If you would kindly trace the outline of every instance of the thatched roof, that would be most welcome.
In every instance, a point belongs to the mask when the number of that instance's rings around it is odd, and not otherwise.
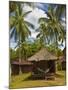
[[[29,58],[28,57],[28,61],[35,61],[48,60],[57,60],[58,58],[52,54],[45,48],[44,48],[39,51],[34,55]]]
[[[17,65],[32,65],[32,63],[28,61],[23,60],[20,62],[17,60],[14,61],[10,64]]]
[[[65,57],[64,56],[60,56],[59,59],[61,62],[66,61]]]

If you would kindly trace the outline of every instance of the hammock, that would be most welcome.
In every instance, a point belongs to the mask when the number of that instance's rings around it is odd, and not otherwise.
[[[45,71],[39,68],[36,69],[41,72],[46,74],[47,73],[48,73],[50,69],[49,68]]]

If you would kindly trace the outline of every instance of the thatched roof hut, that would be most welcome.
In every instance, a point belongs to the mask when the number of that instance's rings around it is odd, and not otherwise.
[[[24,73],[33,71],[32,70],[33,64],[31,62],[23,60],[20,62],[18,61],[20,60],[15,60],[11,62],[11,66],[12,74],[13,75],[19,74],[19,68],[21,68],[21,72]]]
[[[50,78],[51,73],[52,74],[55,74],[56,70],[56,67],[55,62],[58,58],[51,53],[45,48],[43,48],[34,55],[29,58],[28,57],[28,61],[31,61],[33,64],[33,76],[35,77],[42,78],[46,78],[46,77]],[[47,74],[47,75],[46,76],[46,74]],[[49,76],[49,77],[48,77],[48,76]]]
[[[34,73],[38,73],[39,69],[38,71],[38,68],[43,71],[46,71],[48,68],[50,73],[55,73],[56,69],[55,64],[55,62],[58,58],[51,53],[45,48],[43,48],[34,55],[29,58],[28,57],[28,61],[34,62],[33,63],[34,66],[33,71]]]
[[[57,60],[58,58],[52,54],[45,48],[44,48],[39,51],[34,55],[29,58],[28,57],[28,61],[35,61],[48,60]]]

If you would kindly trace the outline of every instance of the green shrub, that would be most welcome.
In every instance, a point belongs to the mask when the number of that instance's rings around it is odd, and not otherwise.
[[[62,67],[61,62],[58,62],[57,65],[57,70],[60,70],[58,71],[62,70]]]

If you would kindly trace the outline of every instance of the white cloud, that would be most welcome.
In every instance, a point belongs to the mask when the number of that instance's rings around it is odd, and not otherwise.
[[[24,12],[32,11],[32,8],[26,4],[25,3],[23,7],[23,3],[22,5],[22,8]]]
[[[17,43],[13,42],[11,42],[10,45],[11,48],[14,49],[16,47]]]
[[[36,18],[39,19],[41,17],[47,17],[43,10],[36,8],[32,11],[32,15]]]
[[[32,11],[25,19],[29,21],[33,24],[35,25],[38,24],[38,19],[41,17],[47,17],[47,16],[43,10],[36,8],[32,10]]]
[[[36,38],[36,36],[37,36],[39,32],[32,32],[31,36],[32,38]]]
[[[32,23],[35,27],[35,29],[39,27],[38,20],[40,17],[46,17],[47,19],[47,16],[43,10],[36,8],[34,9],[33,9],[31,13],[26,17],[25,16],[25,20],[26,20]],[[34,32],[32,32],[31,35],[32,38],[36,38],[36,37],[38,33]],[[27,7],[29,7],[30,6],[25,6],[25,9],[28,9],[26,8],[30,9],[28,11],[31,9]],[[31,31],[32,31],[32,30],[31,29]]]
[[[62,16],[62,20],[65,21],[66,21],[64,16],[63,18]]]

